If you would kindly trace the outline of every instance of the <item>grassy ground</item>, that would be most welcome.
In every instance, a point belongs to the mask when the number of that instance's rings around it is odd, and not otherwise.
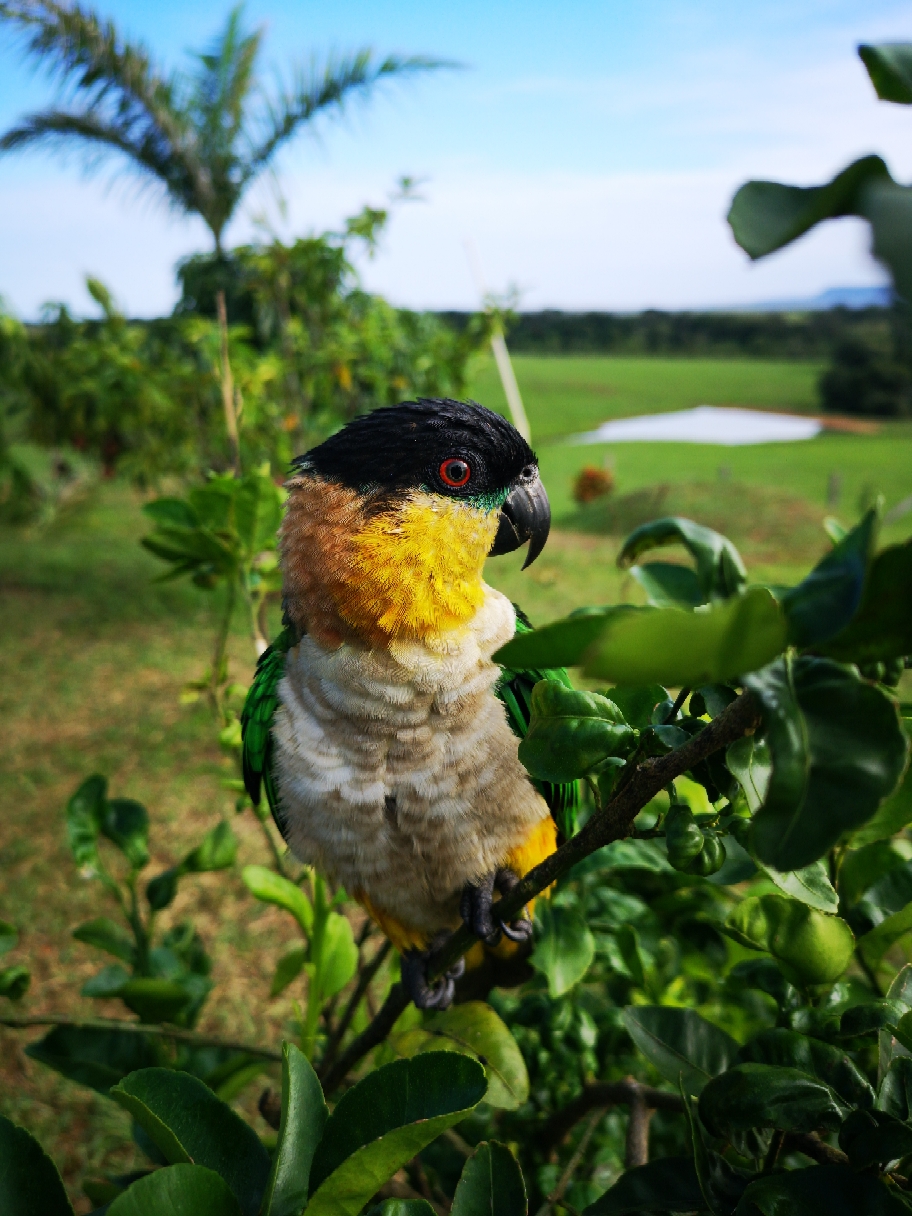
[[[0,786],[0,916],[21,926],[22,944],[6,961],[28,961],[34,980],[21,1012],[99,1013],[99,1005],[77,996],[79,985],[100,965],[97,953],[71,939],[71,928],[92,916],[113,913],[95,885],[77,877],[64,841],[63,806],[77,782],[94,770],[108,774],[113,792],[144,801],[152,814],[152,874],[177,860],[221,816],[230,817],[241,842],[239,864],[231,873],[188,878],[167,920],[194,919],[214,959],[213,990],[200,1029],[276,1044],[290,1016],[293,992],[271,1003],[266,995],[275,961],[294,935],[285,916],[254,903],[240,886],[240,864],[267,859],[259,827],[250,816],[237,817],[222,781],[234,764],[219,748],[205,707],[180,705],[180,689],[206,665],[212,606],[207,595],[178,584],[154,585],[158,564],[136,544],[145,529],[136,495],[121,486],[106,485],[93,501],[42,532],[0,532],[0,710],[4,727],[4,779]],[[534,566],[521,574],[521,553],[491,560],[488,577],[542,622],[583,604],[604,604],[635,592],[613,566],[621,532],[651,511],[686,513],[732,532],[757,577],[797,577],[822,549],[827,477],[840,471],[844,489],[835,513],[851,521],[861,498],[880,488],[891,505],[912,491],[912,427],[885,427],[875,436],[828,436],[803,444],[737,449],[637,444],[607,449],[566,446],[557,437],[620,414],[710,402],[812,409],[816,367],[797,364],[554,358],[516,360],[557,523],[545,552]],[[0,1030],[0,1111],[35,1131],[60,1166],[75,1199],[84,1176],[131,1166],[128,1120],[112,1104],[34,1064],[19,1049],[32,1036]],[[613,457],[619,489],[604,518],[576,515],[570,488],[580,466]],[[241,682],[251,677],[252,654],[239,619],[232,645],[234,671]],[[491,368],[482,368],[472,393],[495,408],[502,399]],[[241,1099],[252,1116],[256,1084]],[[904,535],[912,525],[909,517],[890,532]]]

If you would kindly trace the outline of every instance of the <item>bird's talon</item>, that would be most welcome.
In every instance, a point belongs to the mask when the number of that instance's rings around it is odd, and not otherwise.
[[[505,922],[496,916],[496,905],[493,898],[495,888],[502,896],[512,890],[519,881],[515,873],[506,866],[488,875],[477,885],[469,882],[464,888],[460,904],[460,912],[465,925],[488,946],[493,947],[500,942],[502,935],[517,943],[527,942],[532,936],[532,923],[526,911],[515,921]]]

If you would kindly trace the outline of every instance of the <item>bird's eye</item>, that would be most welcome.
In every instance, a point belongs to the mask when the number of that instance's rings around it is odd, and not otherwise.
[[[470,465],[460,458],[449,458],[442,463],[439,470],[439,474],[444,483],[451,487],[460,488],[466,485],[471,476]]]
[[[537,473],[537,466],[531,464],[524,467],[520,475],[523,481],[530,481],[534,479]]]

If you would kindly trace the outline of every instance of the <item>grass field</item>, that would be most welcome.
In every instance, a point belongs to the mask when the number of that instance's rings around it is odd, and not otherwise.
[[[77,877],[66,847],[62,813],[68,793],[92,770],[108,774],[113,792],[144,801],[152,814],[152,874],[174,862],[221,816],[230,817],[242,844],[235,872],[189,878],[167,920],[194,918],[214,959],[214,988],[200,1029],[276,1044],[291,1013],[291,995],[268,1002],[268,985],[276,959],[294,935],[282,914],[253,903],[239,881],[240,864],[267,860],[258,825],[248,816],[237,817],[221,779],[233,772],[231,760],[220,751],[206,709],[180,705],[180,689],[205,666],[212,606],[208,596],[182,584],[154,585],[160,567],[137,543],[145,528],[137,494],[108,483],[93,500],[42,532],[0,532],[0,710],[3,722],[5,770],[0,790],[0,916],[21,926],[21,947],[4,961],[28,961],[34,981],[20,1011],[99,1013],[99,1005],[77,996],[79,985],[99,967],[99,955],[70,937],[72,927],[93,916],[112,913],[95,885]],[[633,592],[614,568],[620,528],[632,519],[629,495],[645,490],[660,512],[679,511],[731,528],[755,574],[796,577],[826,545],[822,529],[828,476],[840,472],[844,489],[835,513],[850,523],[862,499],[881,489],[890,506],[912,492],[912,426],[884,426],[878,436],[826,436],[808,443],[739,449],[639,444],[606,449],[566,446],[559,437],[618,415],[708,402],[812,410],[816,366],[777,363],[520,358],[516,362],[555,515],[553,536],[538,563],[521,574],[521,553],[492,560],[488,576],[542,622],[584,603],[606,603]],[[78,1190],[84,1176],[131,1166],[128,1119],[110,1103],[30,1062],[20,1049],[30,1036],[0,1030],[0,1112],[33,1129],[59,1164],[81,1213],[90,1209]],[[574,514],[571,485],[580,466],[613,457],[621,506],[601,524]],[[239,618],[231,646],[235,676],[248,681],[253,657]],[[481,368],[472,394],[496,408],[503,400],[491,366]],[[251,1116],[258,1088],[254,1084],[240,1099]],[[889,530],[898,537],[912,531],[912,515]],[[119,1004],[103,1011],[121,1017]]]

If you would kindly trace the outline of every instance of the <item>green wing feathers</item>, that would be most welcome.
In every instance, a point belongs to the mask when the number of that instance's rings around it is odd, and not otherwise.
[[[254,804],[259,806],[263,788],[273,815],[277,815],[277,798],[271,764],[272,758],[272,744],[271,731],[273,719],[278,703],[278,685],[284,673],[286,652],[295,644],[293,632],[286,627],[259,659],[253,682],[246,697],[241,717],[243,778],[246,789]]]
[[[531,694],[536,683],[546,679],[559,681],[569,688],[574,687],[567,672],[564,668],[518,670],[505,667],[495,689],[496,694],[505,706],[509,723],[515,735],[522,740],[528,731],[531,714]],[[530,778],[545,800],[564,840],[573,836],[577,829],[577,817],[580,804],[579,782],[552,784]],[[515,606],[517,617],[517,633],[530,632],[532,627],[522,610]]]

